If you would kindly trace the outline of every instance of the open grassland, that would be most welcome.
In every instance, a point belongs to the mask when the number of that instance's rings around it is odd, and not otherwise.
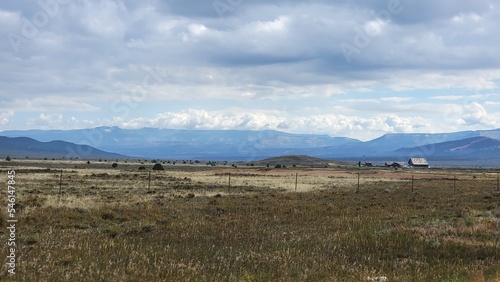
[[[27,281],[370,281],[369,278],[385,276],[390,281],[500,281],[500,193],[497,189],[496,171],[434,170],[417,171],[346,168],[324,169],[281,169],[190,166],[166,167],[166,171],[139,171],[132,163],[112,169],[110,165],[89,167],[76,162],[66,166],[29,165],[1,166],[1,175],[7,180],[7,170],[16,169],[18,231],[17,236],[18,269],[15,276],[8,276],[6,264],[1,267],[0,281]],[[6,213],[2,212],[0,234],[3,241],[7,242]],[[6,258],[8,250],[4,243],[0,257]],[[6,211],[7,196],[0,202]]]

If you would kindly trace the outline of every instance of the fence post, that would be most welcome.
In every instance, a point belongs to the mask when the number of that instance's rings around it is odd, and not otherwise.
[[[414,175],[412,175],[411,182],[411,191],[414,192]]]
[[[231,173],[228,173],[228,193],[231,188]]]
[[[500,191],[500,173],[497,173],[497,191]]]
[[[456,192],[456,180],[457,180],[455,175],[453,181],[454,192]]]
[[[356,193],[359,193],[360,187],[360,174],[358,171],[357,178],[357,189]]]
[[[63,170],[60,171],[59,184],[59,196],[63,195],[62,194],[62,178]]]
[[[149,169],[148,174],[148,192],[150,190],[151,180],[151,172]]]
[[[295,182],[295,192],[297,192],[298,178],[298,173],[296,173]]]

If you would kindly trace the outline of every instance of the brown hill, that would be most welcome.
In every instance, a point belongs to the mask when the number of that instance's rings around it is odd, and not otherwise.
[[[252,162],[256,165],[260,166],[264,166],[268,165],[272,167],[279,165],[285,165],[288,167],[293,167],[293,165],[300,167],[323,167],[339,165],[339,163],[324,159],[309,156],[305,155],[287,155],[283,156],[268,158],[260,161]]]

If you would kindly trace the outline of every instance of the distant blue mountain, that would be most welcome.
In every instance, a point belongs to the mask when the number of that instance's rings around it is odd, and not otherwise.
[[[133,129],[124,129],[117,127],[100,127],[91,129],[71,130],[42,130],[8,131],[0,132],[0,135],[12,137],[28,137],[44,142],[58,140],[95,147],[96,149],[139,158],[168,159],[253,160],[285,155],[306,155],[324,158],[368,158],[389,157],[403,160],[416,152],[423,156],[436,156],[440,154],[451,157],[456,156],[472,158],[483,158],[489,151],[489,157],[500,158],[495,147],[495,140],[500,140],[500,129],[490,130],[467,131],[451,133],[423,134],[387,134],[375,139],[365,142],[349,138],[310,134],[293,134],[270,130],[256,131],[221,130],[180,130],[151,128]],[[433,145],[442,143],[469,139],[475,137],[484,137],[483,141],[468,147],[481,146],[485,147],[467,151],[445,151],[444,147]]]
[[[13,138],[2,136],[0,136],[0,157],[5,158],[8,156],[12,158],[50,158],[83,159],[97,159],[101,158],[106,159],[123,159],[128,157],[121,155],[107,152],[85,145],[78,145],[73,143],[62,141],[56,141],[42,142],[26,137],[17,137]]]
[[[421,152],[426,152],[426,155],[430,157],[437,157],[435,156],[444,157],[450,156],[457,157],[466,157],[471,158],[476,157],[480,157],[484,158],[489,157],[496,157],[500,159],[500,140],[482,136],[475,137],[458,140],[432,144],[430,145],[407,148],[402,148],[395,151],[399,154],[408,155],[421,155]]]
[[[475,137],[489,137],[493,139],[500,139],[500,129],[494,130],[466,131],[453,133],[423,134],[414,133],[408,134],[403,133],[393,134],[387,134],[372,140],[364,142],[347,143],[342,145],[319,148],[292,151],[293,155],[299,153],[317,157],[338,158],[362,158],[395,157],[399,157],[399,160],[403,160],[408,157],[407,151],[398,149],[405,148],[413,148],[412,152],[418,151],[423,156],[427,155],[432,149],[433,144],[451,141],[455,141]]]
[[[0,135],[12,137],[29,137],[41,141],[62,140],[78,144],[85,144],[103,150],[135,157],[167,159],[165,158],[202,159],[239,159],[243,160],[261,158],[278,155],[291,149],[304,149],[360,143],[361,141],[354,139],[342,137],[331,137],[327,135],[299,134],[291,134],[272,130],[256,131],[221,130],[180,130],[149,128],[135,129],[122,129],[118,127],[97,127],[99,128],[76,130],[38,130],[16,131],[3,131]]]

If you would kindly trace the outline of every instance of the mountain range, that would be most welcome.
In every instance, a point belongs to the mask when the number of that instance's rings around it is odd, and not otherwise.
[[[86,145],[78,145],[73,143],[62,141],[56,141],[42,142],[26,137],[16,137],[12,138],[3,136],[0,136],[0,156],[6,157],[21,158],[27,157],[32,158],[65,158],[69,159],[73,158],[90,159],[97,159],[101,158],[108,159],[120,159],[125,158],[125,156],[118,154],[106,152]]]
[[[414,152],[426,152],[426,156],[439,156],[443,157],[448,156],[454,157],[469,156],[473,156],[482,158],[486,158],[495,156],[500,157],[500,140],[482,136],[480,136],[453,141],[443,142],[425,146],[421,146],[412,148],[402,148],[395,151],[402,155],[410,155]]]
[[[455,158],[472,160],[485,159],[500,161],[500,129],[427,134],[423,133],[391,133],[366,142],[350,138],[311,134],[293,134],[270,130],[254,131],[220,130],[181,130],[150,128],[134,129],[124,129],[117,127],[99,127],[90,129],[68,130],[41,130],[7,131],[0,132],[0,136],[13,137],[28,137],[43,143],[58,140],[71,143],[76,146],[72,149],[82,158],[89,158],[109,152],[123,156],[158,159],[186,159],[241,160],[248,161],[283,155],[306,155],[332,159],[389,158],[403,160],[413,156],[451,159]],[[0,154],[5,155],[3,144],[1,145]],[[60,144],[56,146],[68,147],[68,144]],[[85,148],[77,145],[88,145]]]

